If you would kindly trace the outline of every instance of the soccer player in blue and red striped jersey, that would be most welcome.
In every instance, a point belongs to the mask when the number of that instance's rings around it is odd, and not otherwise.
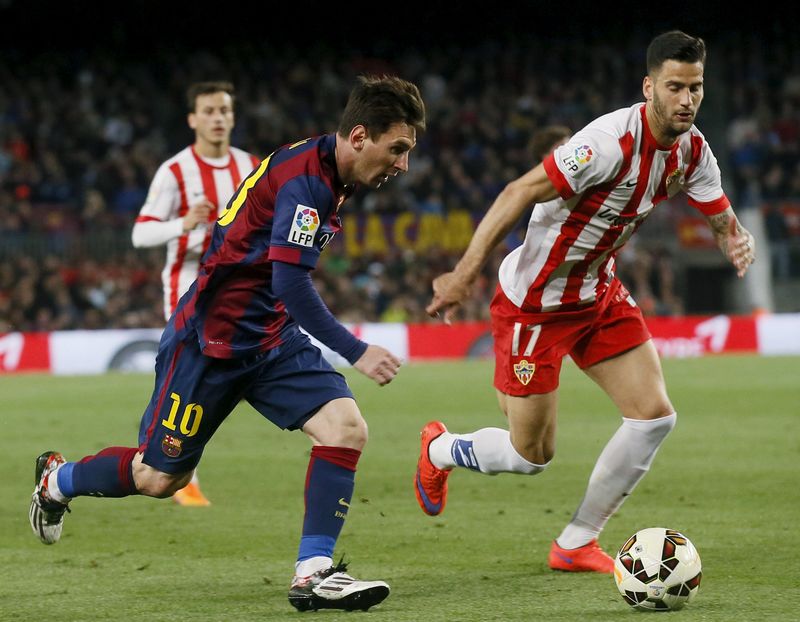
[[[166,246],[166,260],[162,273],[164,313],[167,322],[175,310],[179,300],[197,277],[201,258],[210,243],[213,224],[239,186],[241,179],[260,162],[255,156],[231,145],[231,136],[234,126],[234,87],[230,82],[194,82],[187,90],[187,122],[194,131],[195,142],[161,164],[153,179],[145,202],[132,229],[132,243],[137,248]],[[202,492],[196,470],[191,482],[172,496],[175,503],[186,506],[207,506],[211,503]]]
[[[346,573],[344,564],[333,565],[333,550],[351,504],[356,466],[367,439],[367,427],[344,377],[327,362],[299,326],[349,361],[356,369],[382,386],[393,380],[401,362],[386,349],[357,340],[330,312],[313,286],[310,274],[321,252],[342,226],[337,212],[359,184],[375,189],[409,167],[409,154],[425,124],[425,109],[417,86],[394,76],[362,76],[353,88],[336,133],[311,138],[281,147],[261,162],[241,184],[218,219],[196,280],[182,297],[163,334],[156,363],[155,389],[141,421],[138,447],[112,447],[76,462],[67,462],[59,452],[45,452],[36,460],[36,485],[30,507],[30,525],[44,544],[58,541],[69,502],[76,496],[122,497],[136,494],[167,498],[189,481],[209,439],[242,398],[279,428],[306,432],[313,444],[306,478],[304,522],[289,600],[298,609],[367,609],[389,596],[386,582],[357,580]]]

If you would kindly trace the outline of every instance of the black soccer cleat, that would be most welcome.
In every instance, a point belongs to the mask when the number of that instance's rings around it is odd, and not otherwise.
[[[299,611],[326,609],[341,609],[349,611],[361,609],[365,611],[384,600],[391,593],[388,584],[382,581],[364,581],[355,579],[346,573],[347,565],[341,561],[335,565],[306,577],[294,577],[288,594],[289,602]]]
[[[57,542],[61,536],[65,512],[69,512],[68,504],[55,501],[50,497],[47,486],[47,478],[53,471],[66,461],[62,455],[57,452],[49,451],[42,454],[36,459],[35,476],[35,487],[32,497],[29,510],[29,521],[33,531],[44,544],[52,544]]]

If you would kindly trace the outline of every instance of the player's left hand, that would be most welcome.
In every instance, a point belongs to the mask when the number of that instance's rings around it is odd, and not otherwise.
[[[739,224],[736,218],[730,218],[727,239],[727,256],[736,269],[738,278],[743,277],[749,267],[755,261],[755,240],[751,233]]]
[[[200,200],[191,205],[183,217],[183,231],[186,233],[192,230],[200,224],[206,224],[214,221],[215,207],[204,195]]]
[[[402,362],[390,352],[384,348],[380,346],[370,344],[365,352],[353,365],[354,368],[373,380],[382,387],[392,381],[397,374]]]

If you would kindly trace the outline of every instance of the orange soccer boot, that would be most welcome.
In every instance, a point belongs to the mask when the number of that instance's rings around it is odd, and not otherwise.
[[[613,574],[614,564],[613,558],[603,551],[595,538],[585,545],[574,549],[565,549],[560,547],[554,540],[549,554],[548,562],[550,569],[571,572],[595,572]]]
[[[173,494],[173,500],[179,505],[185,506],[200,507],[210,506],[211,503],[202,492],[198,483],[194,481],[190,481],[186,486]]]
[[[417,500],[422,510],[427,514],[433,516],[441,514],[446,504],[447,492],[447,480],[451,470],[437,468],[431,461],[429,457],[429,447],[430,443],[448,430],[442,422],[433,421],[426,424],[421,431],[421,448],[415,478],[415,492]]]

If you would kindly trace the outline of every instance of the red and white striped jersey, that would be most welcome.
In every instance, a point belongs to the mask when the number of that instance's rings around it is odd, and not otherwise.
[[[166,261],[162,274],[165,319],[169,319],[181,296],[185,293],[197,276],[200,259],[210,243],[211,229],[217,217],[217,211],[225,207],[240,183],[260,161],[256,157],[238,148],[230,147],[229,154],[219,159],[204,158],[198,155],[192,145],[161,164],[152,181],[146,201],[142,207],[132,231],[133,246],[140,247],[167,246]],[[200,201],[204,196],[217,208],[209,215],[209,221],[184,235],[182,219],[191,205]]]
[[[693,125],[670,149],[659,145],[648,128],[644,103],[600,116],[548,156],[543,163],[546,172],[560,196],[552,201],[536,205],[531,214],[524,242],[504,259],[499,270],[499,282],[506,296],[526,312],[568,311],[598,300],[614,277],[614,256],[658,203],[682,191],[688,195],[688,202],[706,215],[718,214],[730,205],[722,189],[717,161],[701,133]]]

